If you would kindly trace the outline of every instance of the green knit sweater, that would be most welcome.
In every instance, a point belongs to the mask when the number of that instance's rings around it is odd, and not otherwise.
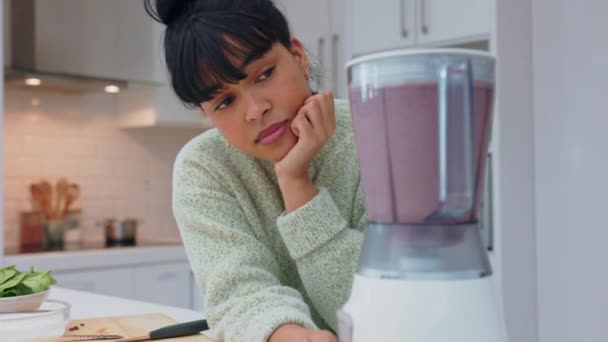
[[[216,129],[208,130],[187,143],[178,154],[174,167],[173,190],[173,210],[187,254],[197,282],[204,294],[207,317],[213,334],[218,340],[256,342],[266,341],[272,332],[283,323],[296,323],[311,328],[332,328],[335,332],[337,324],[336,312],[348,299],[363,240],[363,232],[367,225],[367,213],[360,184],[359,165],[353,140],[350,114],[346,100],[336,100],[336,131],[312,163],[310,170],[311,178],[320,191],[312,200],[289,214],[284,214],[284,205],[272,163],[249,156],[232,147]]]

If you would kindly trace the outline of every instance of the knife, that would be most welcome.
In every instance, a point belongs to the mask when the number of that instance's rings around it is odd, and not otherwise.
[[[198,320],[194,321],[172,325],[161,328],[151,331],[148,335],[139,337],[125,339],[121,339],[113,342],[135,342],[144,341],[155,340],[185,336],[197,334],[202,331],[208,330],[209,328],[206,320]]]
[[[67,334],[62,336],[61,342],[72,342],[81,341],[102,340],[110,340],[121,339],[124,337],[120,335],[71,335]]]

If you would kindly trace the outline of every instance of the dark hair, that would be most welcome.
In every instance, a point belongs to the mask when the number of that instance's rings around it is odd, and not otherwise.
[[[170,76],[172,87],[177,95],[186,106],[193,108],[210,99],[226,83],[236,83],[246,77],[239,67],[232,65],[226,56],[232,56],[245,64],[262,56],[277,42],[291,49],[290,32],[286,19],[271,0],[144,0],[144,6],[149,15],[157,21],[166,25],[164,40],[164,48],[166,63]]]

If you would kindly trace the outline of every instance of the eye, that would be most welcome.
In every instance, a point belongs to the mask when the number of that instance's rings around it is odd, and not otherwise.
[[[259,80],[263,80],[271,76],[275,68],[275,66],[273,66],[262,73],[258,79]]]
[[[223,100],[215,109],[216,111],[219,110],[226,108],[232,102],[234,98],[233,96],[227,96],[227,97],[223,99]]]

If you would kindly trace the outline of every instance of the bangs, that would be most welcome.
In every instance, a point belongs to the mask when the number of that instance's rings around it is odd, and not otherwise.
[[[179,51],[165,51],[168,66],[174,66],[175,70],[171,70],[172,84],[182,101],[189,107],[196,107],[214,97],[222,88],[225,84],[236,83],[248,76],[242,70],[245,66],[266,54],[276,42],[282,42],[286,47],[290,47],[290,35],[280,37],[269,28],[269,23],[262,18],[240,12],[216,13],[202,16],[193,16],[184,22],[184,33],[178,43],[183,48]],[[231,64],[231,60],[238,60],[238,65]],[[165,39],[169,40],[171,35],[167,34]],[[198,73],[191,72],[198,69]]]

